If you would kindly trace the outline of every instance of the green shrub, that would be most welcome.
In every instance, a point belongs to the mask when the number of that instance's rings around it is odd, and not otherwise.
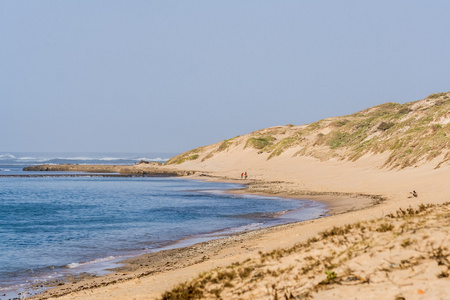
[[[258,138],[252,137],[248,139],[244,148],[251,147],[256,149],[261,150],[269,146],[273,145],[273,141],[277,139],[271,136],[267,136],[269,137],[260,137]]]
[[[383,122],[385,121],[381,122],[377,128],[379,130],[385,131],[389,129],[395,125],[394,123],[390,122]]]

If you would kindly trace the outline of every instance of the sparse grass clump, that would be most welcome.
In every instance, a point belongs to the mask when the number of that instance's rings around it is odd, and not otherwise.
[[[249,267],[243,267],[245,268],[241,268],[238,270],[238,274],[241,279],[244,279],[250,276],[253,270],[253,268]]]
[[[269,159],[275,156],[279,156],[281,154],[287,149],[292,147],[297,144],[301,139],[301,137],[289,137],[282,140],[273,146],[273,149],[269,157],[267,158]]]
[[[432,94],[427,97],[427,98],[432,99],[436,99],[447,95],[447,93],[434,93],[436,94]]]
[[[217,149],[218,152],[223,151],[229,148],[232,143],[232,139],[227,139],[229,140],[224,140]]]
[[[450,263],[448,259],[447,258],[450,254],[447,250],[446,248],[439,247],[435,249],[433,248],[431,248],[430,253],[430,258],[431,258],[437,261],[438,265],[443,265],[449,267],[450,267]]]
[[[395,227],[391,224],[385,223],[383,223],[375,230],[379,232],[383,232],[392,231],[394,228]]]
[[[324,238],[335,236],[341,236],[346,234],[350,231],[351,227],[351,225],[347,225],[343,227],[335,227],[335,226],[331,229],[327,231],[325,231],[321,233],[321,237]]]
[[[437,278],[448,278],[449,276],[449,272],[447,271],[443,271],[437,275]]]
[[[199,155],[198,154],[194,154],[194,155],[187,156],[179,159],[174,163],[179,164],[180,164],[186,161],[193,160],[194,160],[198,159]]]
[[[202,150],[205,147],[200,147],[181,154],[172,158],[165,163],[165,165],[177,164],[181,164],[187,161],[199,159],[199,154]]]
[[[395,215],[392,213],[388,214],[387,217],[392,218],[397,218],[395,219],[401,218],[405,218],[412,217],[417,215],[421,215],[429,213],[431,208],[433,208],[437,205],[431,204],[420,204],[417,209],[415,209],[410,206],[406,209],[399,208],[396,212]]]
[[[405,248],[411,245],[412,243],[410,239],[409,238],[404,240],[403,241],[401,244],[402,247]]]
[[[163,300],[171,300],[192,299],[202,299],[202,298],[204,294],[203,290],[199,285],[198,283],[189,284],[183,283],[181,284],[170,291],[164,293],[161,298]]]

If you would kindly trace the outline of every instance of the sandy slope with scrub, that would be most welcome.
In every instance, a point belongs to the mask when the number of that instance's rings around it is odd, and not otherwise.
[[[186,152],[169,160],[161,169],[178,170],[192,179],[224,181],[235,181],[248,184],[248,188],[235,193],[273,194],[288,197],[306,198],[326,203],[331,210],[331,215],[323,218],[234,235],[224,239],[201,243],[190,247],[149,254],[130,261],[126,266],[105,277],[85,279],[79,282],[67,283],[40,296],[44,298],[59,296],[64,299],[217,299],[449,299],[450,233],[450,93],[437,93],[419,101],[402,104],[386,103],[348,116],[329,118],[312,124],[299,126],[289,125],[272,127]],[[242,172],[248,172],[248,179],[239,179]],[[411,191],[417,191],[418,197],[411,196]]]

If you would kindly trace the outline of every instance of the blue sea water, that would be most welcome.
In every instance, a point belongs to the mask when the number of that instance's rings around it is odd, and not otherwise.
[[[80,153],[76,152],[72,153],[66,152],[53,152],[49,153],[45,152],[0,152],[0,175],[4,175],[23,174],[21,169],[25,166],[28,166],[44,164],[86,164],[127,165],[131,165],[142,160],[160,162],[164,162],[178,153],[140,153],[108,152],[102,153],[94,152]]]
[[[28,288],[32,284],[83,272],[105,274],[104,270],[122,259],[158,249],[186,238],[199,237],[212,238],[218,235],[318,217],[325,212],[325,208],[319,204],[306,200],[302,201],[275,197],[264,197],[227,194],[225,190],[242,187],[236,184],[214,183],[178,178],[126,177],[16,177],[0,176],[0,299],[6,299]],[[31,172],[20,171],[24,166],[43,163],[81,163],[132,164],[142,159],[165,162],[172,154],[106,154],[72,154],[0,153],[0,175],[19,174],[23,175]],[[280,212],[297,211],[289,217],[279,217]]]

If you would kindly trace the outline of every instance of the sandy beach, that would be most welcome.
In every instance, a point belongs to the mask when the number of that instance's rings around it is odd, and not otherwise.
[[[37,298],[60,297],[64,299],[271,299],[429,299],[448,299],[450,259],[449,164],[448,137],[450,118],[448,111],[450,93],[438,93],[421,100],[404,104],[388,103],[376,106],[348,116],[328,118],[311,124],[298,126],[290,125],[271,127],[188,151],[172,158],[162,166],[152,166],[158,174],[169,173],[182,174],[191,179],[243,183],[248,187],[233,192],[307,199],[323,202],[330,210],[329,215],[317,219],[238,234],[222,239],[147,255],[128,261],[124,267],[102,278],[88,278],[79,282],[68,283],[46,292]],[[141,173],[138,166],[133,166],[135,175]],[[243,173],[248,174],[248,178],[240,178]]]
[[[320,237],[322,232],[345,225],[366,222],[384,222],[390,213],[395,215],[399,209],[417,208],[421,205],[440,205],[447,202],[450,188],[446,181],[450,174],[448,168],[436,169],[433,161],[416,168],[397,170],[386,170],[378,167],[384,156],[366,156],[355,162],[329,160],[325,162],[309,157],[297,157],[294,165],[291,159],[281,158],[266,162],[256,156],[247,154],[246,159],[231,157],[216,161],[222,165],[207,164],[203,166],[186,164],[181,167],[197,173],[186,178],[219,181],[233,181],[250,185],[247,189],[234,192],[305,198],[326,203],[332,211],[330,216],[304,222],[279,226],[235,235],[227,238],[205,242],[185,248],[168,250],[146,255],[129,261],[124,267],[104,277],[86,278],[78,282],[64,284],[37,297],[41,299],[56,297],[60,299],[156,299],[179,284],[196,278],[200,273],[241,263],[249,259],[256,262],[250,267],[255,270],[261,255],[279,249],[288,249],[312,239]],[[243,293],[246,288],[229,288],[227,296],[238,299],[271,299],[277,289],[264,287],[274,284],[280,287],[279,293],[295,292],[295,287],[309,286],[308,297],[319,299],[326,297],[341,299],[351,295],[356,299],[376,299],[380,293],[371,292],[361,297],[354,292],[378,289],[389,300],[401,295],[407,299],[422,299],[421,293],[433,296],[426,299],[443,299],[449,283],[448,277],[438,275],[447,273],[448,265],[437,265],[431,258],[408,268],[389,269],[389,274],[400,272],[410,281],[405,287],[401,278],[396,281],[388,280],[366,281],[358,279],[353,285],[331,284],[324,289],[316,289],[317,284],[327,278],[327,268],[322,266],[306,277],[309,281],[299,285],[281,277],[268,278],[249,294]],[[442,227],[424,226],[420,237],[410,236],[411,244],[410,257],[415,257],[413,251],[419,253],[431,245],[442,248],[446,259],[450,245],[447,234],[449,219],[445,218]],[[376,236],[380,232],[367,230],[365,240],[373,240],[364,253],[369,256],[364,259],[355,254],[364,272],[373,269],[375,275],[381,259],[372,259],[370,253],[388,252],[386,259],[396,265],[401,263],[393,255],[388,242],[376,242],[387,238]],[[297,259],[294,265],[302,266],[307,261],[303,258],[294,258],[291,254],[286,256],[287,262],[281,261],[270,262],[275,268],[282,269],[292,265],[292,259]],[[313,257],[320,258],[324,253],[337,252],[336,246],[331,243],[318,246]],[[390,240],[401,243],[405,240],[397,230],[398,225],[393,225],[396,229],[388,233]],[[436,276],[414,276],[418,265],[436,274]],[[250,176],[247,180],[238,178],[243,166]],[[422,236],[440,236],[438,242]],[[415,189],[419,197],[414,197],[409,193]],[[344,271],[330,268],[340,276]],[[360,273],[355,278],[364,278]],[[399,253],[405,252],[401,246]],[[212,298],[205,294],[204,298]]]

